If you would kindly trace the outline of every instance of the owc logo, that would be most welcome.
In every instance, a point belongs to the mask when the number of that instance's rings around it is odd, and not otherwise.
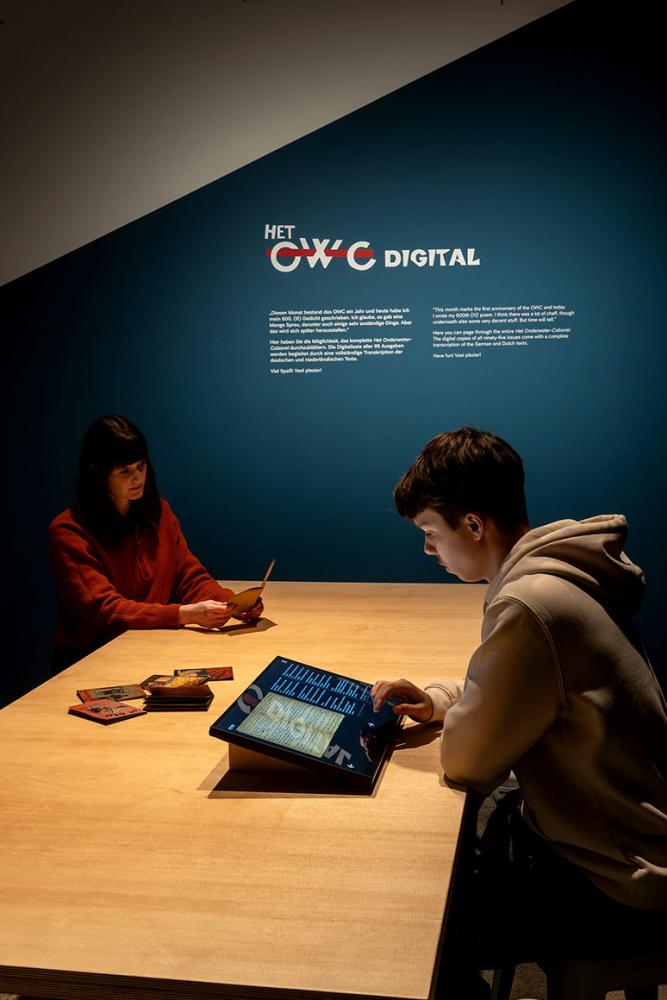
[[[367,271],[377,263],[376,253],[368,241],[358,240],[344,248],[342,239],[293,237],[294,225],[267,225],[265,227],[265,241],[277,240],[270,246],[266,246],[266,254],[271,264],[277,271],[285,273],[295,271],[304,258],[311,269],[320,266],[326,270],[334,258],[343,258],[349,267],[357,271]],[[475,247],[457,248],[434,247],[428,248],[413,248],[394,248],[386,249],[380,254],[385,268],[401,268],[468,267],[481,265]]]
[[[326,269],[335,257],[344,258],[350,267],[359,271],[367,270],[375,265],[374,252],[367,241],[357,241],[346,248],[342,247],[343,240],[311,238],[310,242],[304,237],[298,237],[298,244],[292,240],[292,232],[296,227],[292,225],[265,225],[265,240],[279,240],[265,250],[275,270],[283,272],[293,272],[301,263],[302,259],[306,260],[311,269],[319,265]]]

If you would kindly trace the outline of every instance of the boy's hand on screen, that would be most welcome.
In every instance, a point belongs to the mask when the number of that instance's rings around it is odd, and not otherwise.
[[[412,719],[419,722],[428,722],[433,714],[433,704],[429,695],[405,678],[393,681],[377,681],[371,691],[371,695],[375,712],[379,711],[386,702],[391,699],[394,713],[400,715],[407,715]]]

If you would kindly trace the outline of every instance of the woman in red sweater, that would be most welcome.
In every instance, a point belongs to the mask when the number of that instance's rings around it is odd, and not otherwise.
[[[108,415],[91,424],[83,440],[79,464],[77,505],[56,516],[49,528],[49,559],[56,578],[58,599],[58,626],[54,646],[53,669],[56,673],[129,628],[164,628],[195,624],[211,629],[225,624],[234,613],[233,591],[221,587],[189,550],[177,520],[166,501],[159,496],[145,438],[136,426],[118,415]],[[243,620],[257,619],[263,611],[261,601],[247,613],[234,615]]]

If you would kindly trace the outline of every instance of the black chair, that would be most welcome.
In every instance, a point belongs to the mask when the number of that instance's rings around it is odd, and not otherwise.
[[[608,992],[624,990],[626,1000],[657,1000],[659,987],[667,983],[667,941],[665,946],[654,952],[636,951],[629,950],[612,958],[565,958],[557,960],[537,961],[547,977],[547,1000],[604,1000]],[[491,1000],[509,1000],[516,966],[510,965],[494,970]]]
[[[520,911],[524,918],[517,922],[511,906],[507,906],[507,920],[503,921],[503,900],[511,901],[514,877],[522,872],[515,859],[531,862],[531,853],[537,845],[523,842],[523,824],[517,824],[515,803],[519,793],[510,789],[497,803],[485,822],[477,829],[481,808],[488,808],[477,794],[469,793],[464,819],[466,849],[459,875],[459,915],[470,899],[473,881],[484,863],[487,873],[500,873],[491,896],[501,902],[496,926],[480,935],[479,968],[494,969],[491,1000],[509,1000],[516,967],[523,963],[536,963],[546,974],[548,1000],[604,1000],[608,992],[624,990],[627,1000],[658,1000],[658,985],[667,984],[667,911],[633,910],[593,898],[586,920],[570,920],[569,895],[561,892],[561,911],[546,907],[539,915],[532,911],[530,893]],[[503,883],[502,873],[510,852],[514,858],[510,877]],[[539,910],[541,896],[532,891],[532,904]],[[548,882],[545,888],[537,882],[537,889],[548,893],[552,885]],[[559,869],[555,869],[556,880],[560,877]]]

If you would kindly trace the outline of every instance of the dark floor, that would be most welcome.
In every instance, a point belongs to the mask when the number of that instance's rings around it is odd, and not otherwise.
[[[546,983],[544,975],[537,966],[530,964],[525,964],[517,967],[510,1000],[546,1000]],[[624,994],[621,990],[607,993],[607,1000],[624,1000]],[[667,1000],[667,986],[660,986],[659,1000]],[[485,972],[485,977],[490,981],[491,975]]]
[[[515,977],[510,1000],[546,1000],[545,979],[540,970],[534,965],[525,964],[518,967]],[[624,994],[620,992],[612,992],[607,995],[607,1000],[624,1000]],[[30,998],[18,998],[13,995],[5,994],[0,994],[0,1000],[30,1000]],[[659,1000],[667,1000],[667,986],[660,987]]]
[[[519,965],[514,978],[514,983],[510,1000],[546,1000],[546,984],[543,972],[535,965]],[[10,993],[0,993],[0,1000],[30,1000],[29,997],[16,997]],[[623,992],[607,993],[607,1000],[624,1000]],[[660,986],[659,1000],[667,1000],[667,986]],[[489,973],[485,973],[490,982],[491,977]],[[68,1000],[64,996],[61,1000]]]

